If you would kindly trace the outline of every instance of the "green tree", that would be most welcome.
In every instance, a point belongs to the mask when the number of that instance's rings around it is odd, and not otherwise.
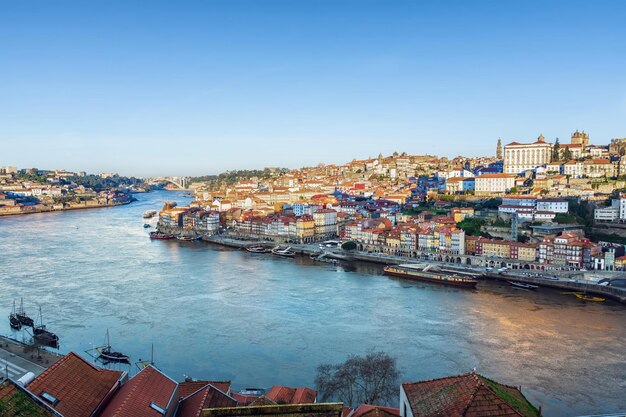
[[[556,140],[553,147],[552,155],[552,159],[553,161],[557,161],[560,160],[560,154],[559,156],[560,151],[560,147],[559,138],[556,138]]]
[[[566,162],[572,159],[572,156],[571,152],[569,148],[565,148],[562,154],[562,161],[565,162]]]
[[[481,227],[486,223],[485,220],[475,217],[467,218],[458,223],[457,222],[457,227],[464,231],[467,235],[480,236],[481,234]]]

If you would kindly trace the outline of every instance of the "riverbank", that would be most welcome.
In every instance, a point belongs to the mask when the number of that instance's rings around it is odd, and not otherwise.
[[[15,208],[13,207],[6,208],[0,207],[0,217],[13,216],[42,213],[56,212],[91,209],[110,207],[121,206],[129,204],[137,200],[132,198],[128,201],[103,204],[90,204],[86,203],[60,207],[48,206],[42,204],[33,206],[23,206]]]
[[[565,270],[558,279],[553,276],[541,275],[538,271],[533,275],[523,272],[509,271],[502,273],[486,272],[484,268],[480,268],[455,264],[431,261],[423,261],[416,259],[383,254],[375,254],[355,251],[348,254],[338,254],[331,251],[324,251],[325,257],[347,261],[360,261],[386,265],[403,263],[426,262],[447,267],[453,267],[457,270],[480,275],[482,279],[488,279],[498,281],[507,281],[512,280],[542,287],[556,288],[570,292],[579,292],[601,296],[626,304],[626,289],[617,287],[603,286],[577,278],[582,273],[574,273]],[[241,249],[255,245],[270,247],[276,246],[275,242],[259,241],[251,241],[239,240],[216,235],[204,237],[205,241],[224,246]],[[308,256],[323,253],[317,244],[290,244],[291,249],[298,254]]]
[[[57,362],[62,356],[53,352],[51,352],[44,348],[35,345],[27,344],[5,336],[0,336],[0,347],[11,354],[33,363],[39,366],[46,368]]]

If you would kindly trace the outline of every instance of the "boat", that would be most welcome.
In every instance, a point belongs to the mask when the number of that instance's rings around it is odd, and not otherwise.
[[[282,249],[279,245],[271,250],[272,253],[279,256],[288,257],[293,257],[295,256],[295,252],[291,250],[291,247],[286,247],[288,248]]]
[[[109,332],[107,328],[105,340],[105,345],[96,349],[99,355],[98,358],[105,362],[130,363],[130,356],[117,351],[113,351],[110,344]]]
[[[264,247],[260,246],[255,246],[253,247],[245,247],[246,251],[253,253],[266,253],[270,251],[270,250]]]
[[[149,219],[153,217],[157,214],[157,211],[155,210],[148,210],[143,213],[143,218],[145,219]]]
[[[174,235],[168,234],[163,233],[157,230],[157,231],[150,232],[150,238],[152,239],[156,239],[165,240],[174,239],[175,237]]]
[[[450,274],[442,272],[435,265],[411,264],[388,266],[383,269],[385,275],[387,275],[416,280],[437,283],[451,286],[455,286],[465,288],[475,288],[478,282],[478,281],[472,278],[463,277],[455,274]]]
[[[588,296],[584,294],[580,293],[575,293],[574,295],[581,300],[585,301],[598,302],[604,302],[605,300],[605,298],[598,297],[594,296]]]
[[[148,228],[152,227],[150,224],[146,223],[145,222],[143,226],[144,228]]]
[[[514,281],[507,281],[512,287],[517,288],[533,290],[535,290],[539,288],[539,286],[525,283]]]
[[[25,312],[23,305],[23,297],[21,300],[20,308],[17,312],[16,315],[22,325],[32,327],[34,326],[34,320],[28,316]]]
[[[176,239],[180,241],[193,241],[201,239],[199,238],[201,237],[191,236],[177,236]]]
[[[20,330],[22,325],[17,315],[15,307],[15,299],[13,302],[13,311],[10,313],[9,318],[10,327],[15,330]]]
[[[40,321],[41,325],[33,327],[33,335],[36,342],[49,346],[57,348],[59,347],[58,343],[59,339],[57,335],[49,331],[43,323],[42,313],[40,306],[39,313]]]

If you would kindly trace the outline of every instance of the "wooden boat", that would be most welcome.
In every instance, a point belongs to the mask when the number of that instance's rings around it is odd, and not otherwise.
[[[113,351],[110,344],[109,332],[107,328],[105,340],[105,345],[96,349],[99,355],[98,358],[105,362],[130,363],[130,356],[124,354],[120,352]]]
[[[15,301],[14,299],[13,306],[13,311],[10,313],[9,318],[10,327],[15,330],[20,330],[22,325],[17,315],[15,307]]]
[[[264,247],[260,246],[257,246],[253,247],[245,247],[246,251],[253,253],[268,253],[270,250]]]
[[[512,287],[517,288],[533,290],[535,290],[539,288],[539,286],[525,283],[513,281],[507,281]]]
[[[385,275],[395,276],[397,277],[417,280],[464,288],[475,288],[478,282],[477,280],[453,274],[449,274],[441,272],[433,265],[405,264],[403,265],[388,266],[383,269]]]
[[[176,239],[180,241],[193,241],[201,239],[199,238],[201,237],[189,236],[177,236]]]
[[[173,235],[169,234],[165,234],[157,230],[150,233],[150,238],[153,239],[166,240],[173,239],[176,237]]]
[[[598,297],[594,296],[588,296],[584,294],[580,293],[575,293],[575,296],[581,300],[585,301],[598,302],[604,302],[605,300],[605,298]]]
[[[155,210],[148,210],[143,213],[143,217],[144,219],[148,219],[154,217],[157,213],[157,211]]]
[[[21,300],[20,309],[16,312],[17,317],[22,325],[32,327],[34,326],[34,320],[28,316],[25,312],[23,305],[23,297]]]
[[[272,253],[279,256],[288,257],[293,257],[295,256],[295,252],[291,250],[291,246],[284,249],[280,248],[280,246],[277,246],[271,250]]]
[[[57,335],[49,331],[43,323],[42,313],[40,306],[39,313],[40,321],[41,325],[33,327],[33,335],[36,342],[49,346],[53,347],[58,348],[58,343],[59,339]]]

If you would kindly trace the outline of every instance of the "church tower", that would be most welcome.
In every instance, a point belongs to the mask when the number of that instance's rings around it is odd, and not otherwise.
[[[499,138],[497,144],[496,153],[496,157],[499,161],[500,160],[503,158],[502,149],[501,138]]]
[[[582,145],[583,149],[589,145],[589,137],[588,133],[583,132],[585,131],[580,132],[577,130],[573,133],[571,137],[571,144],[578,144]]]

